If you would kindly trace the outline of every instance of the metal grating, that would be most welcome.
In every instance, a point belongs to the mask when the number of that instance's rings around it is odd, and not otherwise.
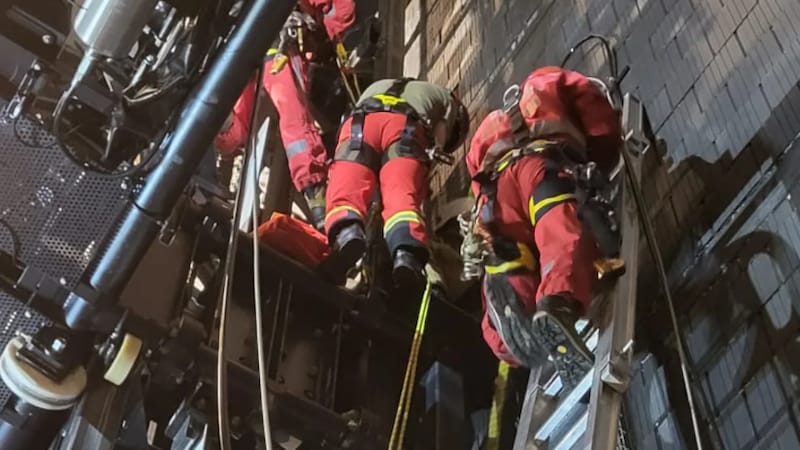
[[[98,245],[130,191],[124,181],[100,178],[85,173],[73,165],[52,146],[52,138],[43,130],[24,120],[20,120],[13,126],[0,126],[0,216],[17,232],[21,246],[21,259],[70,285],[76,281],[94,254]],[[6,294],[0,292],[0,350],[16,332],[32,333],[46,322],[44,318],[28,309]],[[11,235],[7,229],[0,227],[0,245],[4,250],[12,251]],[[0,381],[0,405],[7,400],[9,393]]]

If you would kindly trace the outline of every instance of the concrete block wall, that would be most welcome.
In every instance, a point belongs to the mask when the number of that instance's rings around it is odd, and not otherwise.
[[[540,65],[559,64],[571,44],[592,32],[613,38],[621,64],[632,68],[622,88],[641,97],[657,131],[668,143],[671,164],[650,156],[646,164],[644,189],[661,248],[668,260],[685,341],[691,357],[692,375],[702,414],[704,434],[714,448],[798,448],[798,394],[800,390],[800,359],[795,356],[800,320],[800,221],[798,217],[800,146],[791,145],[800,128],[800,3],[794,0],[412,0],[406,5],[404,72],[457,89],[471,111],[474,128],[490,109],[499,107],[504,89]],[[640,304],[641,340],[650,342],[627,403],[631,416],[639,415],[632,433],[638,448],[683,448],[691,436],[680,390],[674,348],[663,305],[645,276],[642,285],[650,287]],[[468,182],[463,165],[437,168],[431,180],[435,196],[451,198],[465,193]],[[569,66],[590,74],[605,75],[601,51],[577,52]]]

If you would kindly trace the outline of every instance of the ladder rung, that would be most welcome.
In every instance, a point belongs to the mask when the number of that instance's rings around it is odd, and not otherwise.
[[[585,375],[577,386],[561,401],[556,409],[536,432],[535,439],[543,442],[547,440],[555,429],[559,426],[564,419],[570,415],[579,404],[581,400],[590,392],[594,376],[594,368]]]
[[[570,429],[562,438],[557,445],[551,447],[551,448],[561,450],[568,450],[573,448],[579,443],[580,439],[584,437],[587,430],[588,420],[588,407]]]

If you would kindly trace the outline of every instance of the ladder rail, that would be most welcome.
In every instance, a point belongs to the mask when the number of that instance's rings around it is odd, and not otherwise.
[[[598,324],[600,330],[588,414],[588,428],[584,442],[584,448],[595,450],[608,450],[616,448],[618,427],[623,395],[628,387],[631,377],[639,265],[642,230],[633,190],[639,188],[644,156],[651,146],[645,134],[646,115],[641,100],[627,93],[623,101],[622,122],[625,140],[623,148],[625,164],[621,204],[621,225],[623,238],[621,256],[625,261],[627,272],[616,281],[611,299],[604,311]]]

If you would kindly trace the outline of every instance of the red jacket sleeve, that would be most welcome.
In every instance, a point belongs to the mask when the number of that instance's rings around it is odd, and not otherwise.
[[[313,8],[321,13],[326,31],[330,39],[335,42],[341,40],[343,34],[355,21],[355,4],[354,0],[307,0]]]

